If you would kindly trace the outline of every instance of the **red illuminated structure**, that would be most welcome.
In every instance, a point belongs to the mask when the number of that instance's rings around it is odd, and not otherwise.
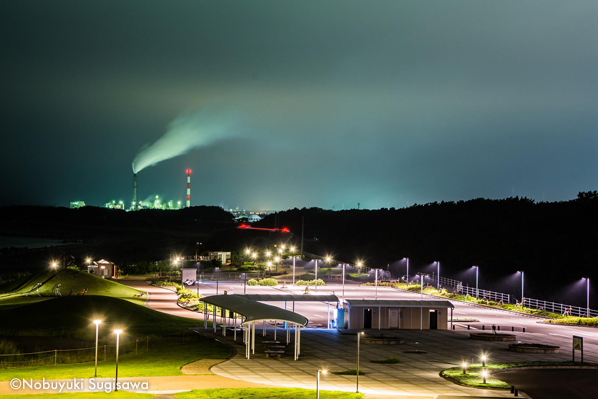
[[[187,175],[187,192],[186,203],[186,207],[189,208],[190,206],[190,181],[191,169],[187,169],[186,171]]]
[[[257,228],[246,224],[242,224],[238,226],[239,229],[254,230],[271,231],[275,232],[290,233],[290,230],[286,227],[280,228]]]

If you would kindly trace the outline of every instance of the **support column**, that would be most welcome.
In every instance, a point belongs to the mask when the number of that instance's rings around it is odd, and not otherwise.
[[[217,324],[216,319],[216,307],[217,306],[213,305],[213,333],[216,333],[216,328]]]
[[[277,331],[277,322],[278,321],[274,320],[274,341],[276,341]]]
[[[265,319],[262,323],[262,333],[263,337],[266,337],[266,323]]]
[[[327,329],[329,329],[331,328],[330,311],[330,303],[328,300],[327,317]]]
[[[235,342],[236,340],[237,331],[236,329],[237,325],[236,321],[237,322],[236,314],[233,312],[234,325],[233,338]]]
[[[297,324],[294,323],[293,325],[294,329],[294,360],[296,361],[298,357],[298,353],[297,351],[298,347],[297,338]]]
[[[206,303],[204,303],[204,329],[207,329],[208,319],[208,315],[207,308],[208,304]]]
[[[453,329],[453,308],[451,308],[451,332]]]
[[[252,325],[252,333],[251,350],[252,354],[256,353],[255,352],[255,322],[253,322]]]
[[[381,328],[381,307],[379,307],[378,312],[378,330],[382,329]]]
[[[288,322],[285,322],[286,326],[286,345],[288,345],[290,341],[290,331]]]
[[[299,325],[298,334],[298,346],[297,355],[300,356],[301,344],[301,325]]]

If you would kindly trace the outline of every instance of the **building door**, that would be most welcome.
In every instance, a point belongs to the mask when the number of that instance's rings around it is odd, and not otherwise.
[[[430,316],[430,329],[438,329],[438,315],[437,310],[430,310],[429,314]]]
[[[372,327],[372,320],[373,314],[372,309],[364,309],[364,329],[371,329]]]
[[[389,312],[389,316],[390,322],[389,324],[391,329],[395,328],[399,328],[399,310],[397,309],[391,309]]]

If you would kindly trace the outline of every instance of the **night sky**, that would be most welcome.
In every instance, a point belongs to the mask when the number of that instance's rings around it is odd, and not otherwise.
[[[598,1],[507,0],[503,1],[321,1],[57,1],[3,0],[0,4],[0,105],[2,189],[0,205],[22,204],[67,206],[74,199],[98,206],[112,199],[132,201],[132,163],[142,149],[168,134],[158,145],[139,156],[147,163],[181,153],[138,172],[140,199],[159,194],[167,199],[184,200],[187,168],[192,168],[192,205],[215,205],[253,209],[281,209],[316,206],[331,209],[397,207],[434,201],[520,196],[549,201],[572,199],[578,192],[598,189]]]

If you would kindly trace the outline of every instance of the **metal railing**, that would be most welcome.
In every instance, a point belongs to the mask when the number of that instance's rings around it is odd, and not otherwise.
[[[455,293],[463,295],[468,295],[475,298],[497,302],[506,304],[510,303],[510,294],[496,292],[464,286],[460,285],[455,287]]]
[[[598,317],[598,310],[590,309],[583,307],[579,307],[565,304],[530,298],[525,297],[523,301],[523,306],[529,308],[543,310],[554,313],[561,314],[566,316],[589,317]]]
[[[440,282],[439,280],[441,286],[449,286],[456,287],[460,285],[462,286],[463,282],[461,281],[440,276]],[[437,278],[435,274],[433,274],[429,276],[429,280],[431,280],[435,285],[437,281]]]

